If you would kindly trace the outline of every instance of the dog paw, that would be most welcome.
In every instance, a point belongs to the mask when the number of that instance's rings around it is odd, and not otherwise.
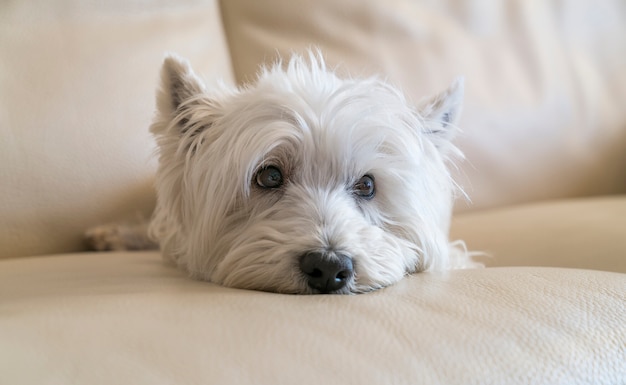
[[[85,241],[89,250],[100,251],[116,251],[139,250],[152,250],[158,248],[158,244],[150,239],[148,235],[148,228],[147,223],[141,222],[136,224],[110,224],[98,226],[90,229],[85,233]]]
[[[123,236],[119,225],[101,225],[87,230],[84,236],[87,247],[91,250],[98,251],[116,251],[127,250]]]

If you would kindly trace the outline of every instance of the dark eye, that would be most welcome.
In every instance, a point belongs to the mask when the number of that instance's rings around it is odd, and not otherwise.
[[[257,173],[256,177],[256,181],[257,185],[263,188],[275,188],[280,187],[283,183],[283,177],[281,171],[277,167],[273,166],[268,166],[263,168]]]
[[[354,194],[361,198],[369,200],[373,198],[375,194],[375,185],[373,176],[368,175],[364,175],[354,184],[353,188]]]

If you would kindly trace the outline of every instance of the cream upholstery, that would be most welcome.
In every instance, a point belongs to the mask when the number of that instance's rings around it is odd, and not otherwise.
[[[166,51],[175,51],[188,57],[204,76],[231,79],[230,64],[216,1],[159,2],[150,7],[142,7],[137,3],[119,0],[98,3],[68,0],[42,3],[37,1],[1,2],[0,7],[0,164],[0,258],[82,250],[81,234],[86,228],[111,221],[150,215],[153,204],[152,177],[155,167],[152,156],[153,145],[147,129],[153,115],[155,88],[158,79],[159,65]]]
[[[510,0],[506,1],[433,1],[321,0],[306,3],[281,0],[230,0],[223,2],[223,11],[237,78],[241,81],[253,78],[258,63],[272,61],[278,52],[284,55],[316,46],[321,48],[331,63],[352,74],[382,73],[416,100],[443,89],[457,76],[465,75],[466,105],[459,124],[465,134],[457,142],[468,158],[457,177],[474,202],[470,207],[462,201],[457,207],[462,210],[484,208],[548,198],[626,192],[626,77],[623,72],[626,67],[626,10],[622,0],[609,0],[598,3],[587,0],[547,1]]]
[[[295,296],[227,289],[187,279],[176,269],[165,265],[156,253],[113,253],[106,255],[78,254],[4,261],[0,274],[0,374],[11,384],[213,384],[483,384],[619,384],[624,378],[624,340],[626,325],[623,321],[626,283],[622,274],[579,270],[524,268],[503,268],[453,272],[447,275],[427,274],[412,276],[392,287],[371,294],[355,296]]]
[[[526,1],[330,0],[229,0],[135,1],[23,0],[0,3],[0,384],[241,384],[469,384],[623,384],[626,377],[626,167],[626,10],[621,0]],[[157,252],[82,253],[81,233],[92,225],[149,215],[154,201],[151,180],[154,169],[153,142],[146,131],[154,110],[154,93],[163,53],[172,50],[186,57],[208,81],[245,82],[253,77],[258,65],[293,50],[299,51],[316,44],[340,72],[361,75],[381,72],[416,100],[447,85],[456,75],[465,75],[467,87],[462,136],[456,142],[469,157],[457,174],[474,203],[459,202],[451,236],[466,240],[470,249],[491,253],[485,269],[414,275],[385,290],[357,296],[290,296],[230,289],[191,280],[161,260]]]
[[[490,256],[481,260],[488,266],[546,266],[604,270],[626,273],[626,195],[595,198],[585,198],[562,200],[554,202],[544,202],[487,210],[483,210],[457,216],[453,221],[451,232],[452,239],[466,239],[470,250],[481,250]]]

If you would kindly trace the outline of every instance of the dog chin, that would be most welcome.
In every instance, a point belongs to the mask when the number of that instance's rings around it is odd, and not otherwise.
[[[286,64],[263,69],[256,83],[241,89],[207,89],[185,61],[173,56],[166,59],[162,71],[162,83],[157,99],[158,113],[151,129],[158,143],[157,206],[150,228],[151,236],[159,242],[164,255],[173,259],[195,277],[231,287],[295,294],[333,293],[338,294],[363,293],[391,285],[410,273],[469,265],[469,254],[455,253],[458,264],[452,263],[448,233],[455,185],[445,165],[451,156],[460,154],[452,144],[462,100],[462,82],[456,81],[449,89],[413,107],[396,88],[378,79],[343,80],[327,69],[321,57],[311,54],[307,57],[295,56]]]

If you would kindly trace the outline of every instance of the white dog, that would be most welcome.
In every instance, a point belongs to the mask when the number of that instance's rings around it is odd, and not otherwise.
[[[338,78],[315,53],[263,69],[255,84],[239,89],[207,89],[185,61],[175,56],[166,57],[162,70],[162,84],[157,96],[158,115],[150,130],[158,142],[157,205],[149,230],[152,238],[158,240],[163,253],[196,278],[231,287],[287,293],[361,293],[391,285],[409,273],[476,266],[460,241],[449,243],[448,236],[455,185],[445,164],[450,154],[461,155],[451,143],[462,103],[463,84],[457,80],[449,89],[414,108],[397,89],[376,78],[360,80]],[[126,248],[123,236],[118,248]]]

